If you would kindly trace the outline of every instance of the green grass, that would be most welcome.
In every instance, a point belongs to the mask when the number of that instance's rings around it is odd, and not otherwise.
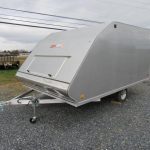
[[[21,83],[18,79],[17,81],[16,75],[17,69],[10,69],[8,70],[0,70],[0,101],[6,101],[12,99],[12,98],[17,96],[18,95],[19,95],[24,92],[28,90],[27,88],[23,86],[22,81]]]
[[[15,69],[11,70],[0,70],[0,85],[9,84],[9,83],[13,83],[17,82],[17,80],[15,76],[17,71],[18,70],[13,70]]]
[[[0,70],[0,101],[6,101],[12,99],[12,98],[17,96],[18,95],[19,95],[27,90],[27,88],[25,88],[21,82],[20,83],[18,79],[17,81],[16,75],[15,77],[17,70]]]

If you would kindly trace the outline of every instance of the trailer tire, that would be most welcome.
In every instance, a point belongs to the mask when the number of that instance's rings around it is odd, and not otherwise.
[[[117,100],[122,101],[122,102],[126,101],[127,97],[127,89],[126,89],[119,91],[117,94]]]
[[[30,118],[29,122],[30,120],[30,123],[35,124],[37,120],[37,118],[35,117],[31,117],[33,118]]]

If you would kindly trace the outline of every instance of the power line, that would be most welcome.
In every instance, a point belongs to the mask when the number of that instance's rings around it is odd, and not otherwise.
[[[50,21],[59,22],[59,23],[61,22],[57,20],[41,19],[41,18],[27,17],[22,16],[14,15],[0,14],[1,15],[5,16],[16,17],[28,19],[40,20],[41,22],[41,20],[44,21]],[[84,26],[88,24],[76,23],[64,21],[61,21],[62,23],[66,23],[80,25],[84,25]]]
[[[37,22],[33,21],[29,21],[18,19],[13,19],[4,17],[0,17],[0,19],[4,19],[16,21],[26,22],[31,23],[41,24],[46,25],[50,25],[54,26],[63,27],[71,28],[75,29],[77,27],[73,27],[61,25],[57,25],[44,23]]]
[[[78,18],[69,17],[57,15],[49,14],[36,12],[23,10],[10,8],[0,6],[1,9],[10,10],[22,12],[27,13],[36,14],[41,15],[54,17],[59,18],[68,19],[80,21],[88,22],[93,23],[97,23],[99,24],[104,23],[102,22],[91,20],[84,19]]]
[[[64,29],[57,28],[49,27],[39,26],[33,25],[21,24],[17,23],[13,23],[0,21],[1,24],[8,24],[12,25],[21,26],[32,27],[37,28],[50,29],[54,30],[67,31]]]

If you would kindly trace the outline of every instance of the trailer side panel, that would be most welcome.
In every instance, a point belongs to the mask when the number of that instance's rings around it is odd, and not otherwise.
[[[135,83],[144,79],[148,78],[149,74],[150,56],[150,31],[140,28],[120,23],[113,23],[108,26],[103,32],[99,34],[93,43],[86,58],[81,65],[73,81],[70,86],[69,91],[69,95],[70,97],[79,101],[82,101],[99,96],[104,95],[109,92]]]

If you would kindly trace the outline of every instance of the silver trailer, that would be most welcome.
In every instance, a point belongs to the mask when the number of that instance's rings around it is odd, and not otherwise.
[[[28,87],[45,95],[50,97],[46,99],[46,103],[55,102],[64,102],[76,107],[80,106],[87,103],[95,101],[100,101],[100,99],[111,94],[118,93],[118,98],[121,100],[125,100],[127,93],[127,88],[141,82],[149,79],[150,59],[150,30],[117,22],[113,22],[109,24],[104,23],[96,26],[83,28],[67,31],[59,32],[51,34],[43,40],[39,42],[17,73],[17,77]],[[42,100],[39,98],[32,98],[32,103],[35,104]],[[14,99],[20,99],[27,94],[24,94]],[[36,118],[35,116],[29,121],[35,122]]]

